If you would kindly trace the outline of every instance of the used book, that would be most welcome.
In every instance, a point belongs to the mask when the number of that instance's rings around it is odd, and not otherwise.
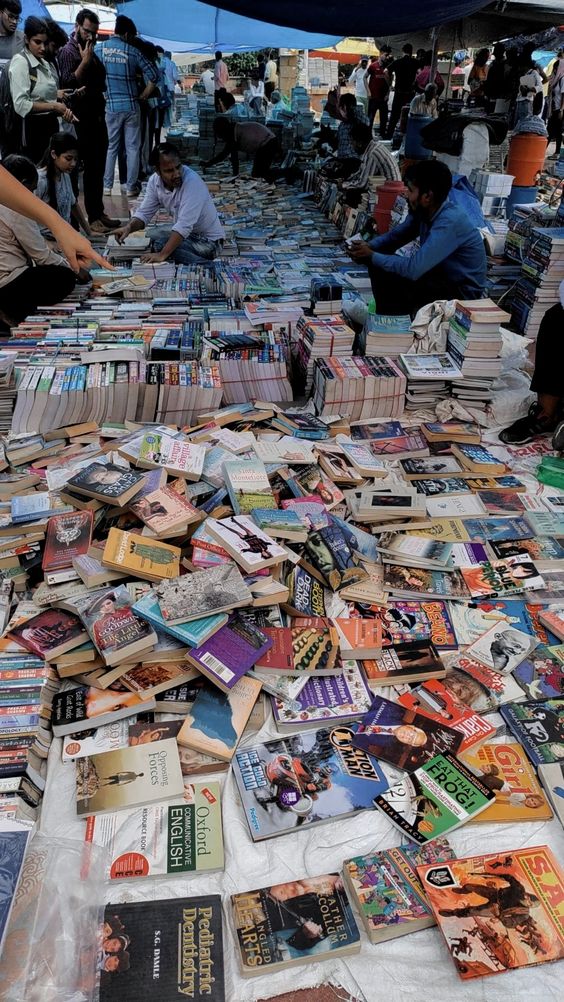
[[[564,727],[564,698],[539,701],[528,701],[507,704],[501,707],[500,711],[511,731],[524,748],[535,766],[564,760],[564,745],[562,739]]]
[[[460,733],[445,725],[431,720],[422,714],[376,695],[371,707],[359,726],[352,744],[371,755],[406,771],[411,772],[441,753],[451,752],[455,755],[464,739]]]
[[[399,847],[372,853],[346,860],[343,865],[343,875],[346,886],[364,924],[367,935],[372,943],[384,942],[434,925],[435,921],[416,873],[416,866],[442,862],[456,858],[454,852],[446,839],[438,838],[423,846],[409,843]]]
[[[145,479],[144,474],[134,470],[128,470],[110,463],[105,464],[97,461],[84,468],[67,481],[66,489],[81,495],[94,498],[106,503],[121,507],[125,506],[140,491]]]
[[[102,561],[104,565],[134,577],[156,582],[166,579],[179,577],[181,549],[137,533],[122,530],[112,527],[110,531],[104,548]]]
[[[234,755],[237,745],[261,691],[261,684],[259,680],[243,676],[228,693],[223,691],[205,680],[189,709],[177,738],[179,746],[229,762]]]
[[[411,841],[420,845],[447,834],[462,825],[487,808],[494,800],[494,793],[453,755],[446,752],[435,756],[375,799],[375,807],[382,811],[395,826]]]
[[[363,666],[370,687],[399,684],[404,682],[411,683],[428,679],[443,678],[446,674],[446,668],[433,644],[429,641],[415,641],[403,643],[395,643],[370,660],[364,661]]]
[[[143,652],[155,646],[157,637],[148,622],[137,615],[132,608],[132,601],[128,590],[124,585],[111,589],[102,589],[93,593],[91,601],[86,605],[81,603],[80,615],[94,644],[108,666],[112,666],[137,656],[141,657]]]
[[[494,822],[533,821],[547,820],[552,816],[552,812],[536,778],[534,770],[523,749],[518,743],[486,743],[476,750],[464,753],[464,761],[481,780],[483,784],[493,791],[496,800],[475,820],[483,823]]]
[[[246,585],[237,567],[231,563],[213,567],[159,583],[155,589],[161,615],[165,623],[177,624],[199,619],[205,616],[221,612],[252,603],[252,594]]]
[[[264,633],[241,616],[234,614],[219,630],[197,647],[192,648],[187,656],[188,661],[212,682],[225,692],[229,692],[250,669],[262,659],[272,645],[272,640]]]
[[[155,709],[155,701],[150,698],[144,699],[137,693],[82,686],[57,693],[53,700],[53,732],[56,736],[77,735],[94,727],[99,728],[136,715],[141,712],[147,712]]]
[[[243,976],[253,976],[281,970],[301,964],[352,955],[360,951],[360,935],[353,914],[351,905],[339,873],[332,873],[319,876],[298,878],[290,883],[264,887],[231,895],[231,905],[236,936],[240,969]]]
[[[105,908],[104,919],[99,931],[100,1002],[137,1002],[141,998],[153,994],[161,1002],[175,1002],[179,998],[206,999],[210,1002],[225,1002],[221,895],[207,895],[197,897],[109,904]]]
[[[163,740],[98,754],[79,759],[76,763],[76,801],[78,818],[163,801],[171,800],[182,796],[184,788],[176,740],[171,738]]]
[[[363,809],[372,809],[374,797],[387,788],[387,781],[377,762],[361,750],[353,747],[352,740],[356,725],[338,725],[244,748],[237,752],[233,764],[234,775],[253,841],[259,841],[337,818],[350,816]]]
[[[113,880],[152,876],[186,876],[193,873],[207,873],[223,869],[224,863],[220,787],[218,782],[186,784],[183,798],[177,802],[147,806],[128,811],[121,811],[87,818],[85,843],[103,846],[107,850],[109,859],[107,878]]]
[[[537,846],[419,866],[417,870],[424,892],[444,937],[459,976],[465,980],[564,958],[564,929],[560,910],[555,904],[555,889],[563,887],[564,873],[548,846]]]

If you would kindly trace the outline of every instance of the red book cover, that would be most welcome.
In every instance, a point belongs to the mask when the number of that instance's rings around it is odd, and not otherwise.
[[[85,510],[60,514],[51,517],[48,522],[42,566],[44,571],[52,571],[72,567],[72,561],[74,557],[86,554],[90,546],[93,522],[93,512]]]

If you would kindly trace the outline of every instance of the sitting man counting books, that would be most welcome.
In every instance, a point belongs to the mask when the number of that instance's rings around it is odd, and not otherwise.
[[[222,141],[225,145],[221,151],[208,161],[204,162],[204,166],[211,166],[231,157],[232,168],[235,175],[239,174],[239,151],[253,156],[252,178],[272,179],[271,165],[278,152],[278,144],[274,133],[265,126],[257,122],[232,121],[225,117],[217,117],[214,122],[214,131],[216,139]]]
[[[177,148],[172,144],[166,142],[155,147],[150,156],[150,164],[155,167],[155,172],[149,179],[145,196],[141,205],[127,225],[114,231],[114,235],[120,244],[128,235],[144,228],[161,208],[173,215],[173,228],[161,227],[153,235],[154,252],[144,256],[141,261],[158,263],[171,259],[178,264],[199,263],[214,259],[224,238],[224,231],[209,191],[199,175],[182,163]]]
[[[436,300],[477,299],[483,297],[486,277],[486,255],[481,235],[462,208],[448,199],[453,177],[447,166],[435,160],[424,160],[411,165],[406,171],[404,179],[408,189],[409,215],[405,222],[368,242],[358,241],[349,244],[349,255],[356,261],[367,263],[378,314],[397,314],[399,309],[413,314],[421,307]],[[400,255],[395,252],[418,238],[421,244],[412,254]]]
[[[538,436],[553,432],[553,448],[559,451],[564,450],[564,392],[562,386],[562,373],[561,364],[563,357],[562,337],[564,330],[564,280],[559,286],[559,301],[545,312],[540,324],[536,344],[534,371],[530,389],[537,394],[537,400],[532,403],[526,416],[519,419],[499,434],[500,440],[509,445],[521,445],[529,442]]]

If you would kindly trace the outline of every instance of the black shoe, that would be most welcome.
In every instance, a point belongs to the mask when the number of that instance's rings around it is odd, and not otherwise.
[[[538,403],[533,403],[529,409],[528,415],[517,421],[498,435],[499,439],[502,443],[510,445],[524,445],[541,435],[555,431],[556,422],[541,416],[541,411]]]
[[[552,439],[552,445],[554,450],[558,452],[564,452],[564,421],[560,421],[555,428],[554,433]]]

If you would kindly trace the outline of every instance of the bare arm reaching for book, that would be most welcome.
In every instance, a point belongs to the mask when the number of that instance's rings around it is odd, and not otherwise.
[[[26,189],[19,181],[0,166],[0,204],[24,215],[50,230],[72,269],[77,272],[83,267],[87,267],[92,261],[104,268],[111,269],[107,261],[94,250],[88,240],[63,220],[57,212]]]

